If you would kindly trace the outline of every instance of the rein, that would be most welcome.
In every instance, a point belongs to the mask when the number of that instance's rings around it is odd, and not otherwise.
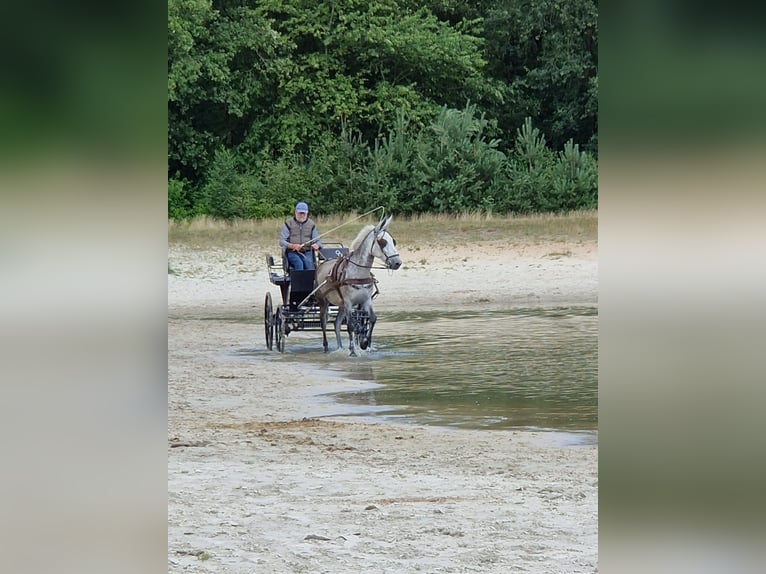
[[[318,235],[315,239],[311,239],[305,242],[301,246],[303,247],[308,246],[315,242],[317,239],[321,239],[322,237],[331,233],[336,230],[364,217],[373,213],[379,210],[384,210],[384,206],[379,206],[350,220],[349,220],[337,226]]]
[[[353,262],[354,261],[350,261],[348,262],[360,268],[371,269],[388,270],[388,266],[376,266],[372,265],[368,266]],[[392,257],[399,254],[394,254],[396,255],[388,256],[386,257],[386,261],[391,257]]]

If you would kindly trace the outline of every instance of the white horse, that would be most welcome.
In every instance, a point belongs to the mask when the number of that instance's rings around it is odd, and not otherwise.
[[[382,261],[388,269],[395,270],[403,264],[395,246],[396,242],[387,230],[392,218],[390,215],[375,225],[368,225],[361,229],[351,245],[349,254],[338,258],[324,261],[317,267],[315,283],[316,299],[320,308],[320,322],[322,330],[324,351],[328,353],[328,343],[326,333],[329,305],[336,305],[339,309],[335,324],[335,331],[338,348],[342,348],[340,329],[342,321],[346,318],[349,337],[350,356],[355,356],[354,334],[359,335],[359,347],[364,350],[371,342],[373,329],[377,318],[373,309],[372,300],[375,290],[375,279],[371,272],[375,258]],[[354,310],[367,312],[360,315]]]

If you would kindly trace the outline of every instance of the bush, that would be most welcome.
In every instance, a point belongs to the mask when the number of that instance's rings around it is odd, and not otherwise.
[[[344,131],[338,136],[328,135],[318,140],[306,155],[296,153],[280,157],[255,157],[224,148],[218,149],[206,171],[203,188],[195,190],[185,180],[170,179],[168,183],[168,216],[179,220],[202,213],[228,220],[235,218],[270,218],[290,215],[297,201],[308,201],[313,214],[364,212],[381,205],[391,212],[409,215],[428,212],[451,213],[474,211],[505,213],[557,212],[596,208],[598,201],[597,159],[569,140],[561,151],[555,152],[548,147],[544,137],[528,117],[517,131],[509,156],[499,151],[499,140],[492,138],[494,124],[476,113],[476,106],[468,105],[462,110],[442,108],[426,128],[417,128],[401,113],[391,131],[376,140],[372,149],[359,135]]]
[[[202,189],[202,195],[205,213],[212,216],[227,220],[250,217],[252,212],[253,203],[252,190],[247,184],[247,179],[239,170],[237,158],[231,150],[221,147],[216,153],[206,172],[206,181]]]
[[[475,105],[468,105],[462,110],[443,108],[428,130],[422,134],[418,154],[420,161],[418,165],[423,197],[418,211],[459,212],[474,210],[490,211],[495,203],[490,183],[502,174],[506,159],[504,154],[497,150],[499,140],[487,138],[492,127],[483,114],[477,117]]]
[[[598,176],[596,163],[594,159],[589,153],[580,151],[578,145],[569,140],[565,145],[563,151],[559,152],[556,163],[553,169],[553,195],[556,200],[557,210],[591,209],[597,207],[598,195]]]
[[[589,209],[597,207],[598,183],[596,160],[589,153],[580,151],[579,146],[570,140],[564,145],[564,150],[557,153],[552,152],[546,145],[544,137],[537,128],[532,127],[531,118],[526,118],[524,124],[517,132],[513,154],[507,166],[507,172],[510,183],[508,192],[498,204],[499,210],[523,213],[538,212],[559,212],[580,209]]]
[[[191,199],[188,195],[187,190],[187,182],[172,178],[168,180],[168,218],[174,220],[182,220],[191,217],[192,213]]]

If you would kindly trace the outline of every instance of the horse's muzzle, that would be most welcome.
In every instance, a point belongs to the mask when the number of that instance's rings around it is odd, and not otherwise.
[[[388,259],[386,263],[389,269],[394,270],[396,270],[401,267],[402,263],[401,259],[398,256]]]

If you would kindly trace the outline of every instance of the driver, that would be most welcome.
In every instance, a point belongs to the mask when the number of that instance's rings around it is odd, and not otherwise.
[[[296,204],[293,217],[285,221],[280,234],[279,243],[287,259],[289,268],[299,270],[311,270],[315,269],[313,252],[323,248],[314,221],[308,217],[309,208],[307,204],[302,201]]]

